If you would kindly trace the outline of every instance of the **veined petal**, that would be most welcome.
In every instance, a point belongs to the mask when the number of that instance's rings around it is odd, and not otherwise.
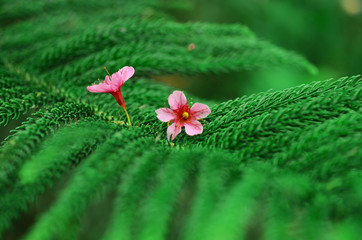
[[[187,100],[186,97],[183,92],[179,91],[175,91],[169,96],[168,100],[170,107],[174,110],[178,109],[187,104]]]
[[[207,105],[199,103],[195,103],[191,108],[191,116],[196,119],[204,118],[208,116],[211,112],[210,108]]]
[[[120,89],[123,84],[122,77],[120,73],[118,72],[114,73],[113,73],[111,77],[111,85],[113,90],[116,91]]]
[[[111,83],[114,90],[119,90],[127,80],[132,77],[135,71],[133,67],[129,67],[128,66],[124,67],[117,72],[113,74],[112,75],[112,83]]]
[[[119,70],[120,74],[121,72],[122,78],[122,82],[123,80],[122,84],[123,86],[124,82],[125,82],[134,75],[135,71],[133,67],[126,66]]]
[[[108,75],[105,77],[105,83],[109,85],[111,84],[111,82]]]
[[[104,83],[100,83],[96,85],[88,86],[87,89],[88,91],[97,93],[100,92],[104,93],[107,92],[113,92],[111,85],[109,85]]]
[[[203,127],[201,123],[199,121],[195,120],[192,120],[185,123],[185,132],[189,135],[191,136],[201,134],[203,131]]]
[[[173,110],[168,108],[160,108],[155,111],[157,114],[157,118],[162,121],[165,122],[169,122],[171,120],[175,119],[175,114]]]
[[[169,141],[170,139],[171,134],[172,136],[172,140],[174,140],[177,135],[181,132],[181,127],[183,126],[177,122],[172,124],[168,127],[167,132],[167,137]]]

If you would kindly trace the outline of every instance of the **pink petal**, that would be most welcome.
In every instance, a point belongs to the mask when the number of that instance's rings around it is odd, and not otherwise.
[[[187,100],[183,92],[179,91],[175,91],[169,96],[168,100],[169,104],[171,108],[171,109],[176,110],[187,104]]]
[[[121,87],[123,84],[122,77],[120,73],[118,72],[114,73],[113,73],[111,77],[111,84],[112,88],[114,91],[118,91]]]
[[[111,78],[112,82],[112,86],[115,91],[118,91],[128,79],[132,77],[135,71],[133,67],[129,67],[127,66],[125,67],[124,67],[117,72],[111,75],[113,76]]]
[[[111,82],[108,75],[105,77],[105,83],[109,85],[111,84]]]
[[[170,122],[168,121],[172,120],[176,117],[173,110],[168,108],[161,108],[154,111],[158,114],[157,117],[158,119],[164,122]]]
[[[181,126],[182,128],[181,124],[177,123],[174,123],[170,125],[167,130],[167,137],[169,141],[170,139],[171,134],[172,136],[172,140],[174,140],[177,135],[181,132]]]
[[[204,118],[208,116],[211,112],[210,108],[207,105],[199,103],[195,103],[191,108],[191,116],[195,118],[196,119]]]
[[[96,85],[88,86],[87,89],[88,91],[97,93],[98,92],[113,92],[111,85],[108,85],[104,83],[100,83]]]
[[[191,120],[193,121],[186,122],[185,125],[185,130],[187,134],[191,136],[201,134],[203,132],[203,128],[202,124],[198,121],[196,120]]]
[[[134,75],[135,71],[133,67],[126,66],[122,68],[119,72],[121,72],[122,76],[122,81],[123,81],[122,85],[125,82]]]

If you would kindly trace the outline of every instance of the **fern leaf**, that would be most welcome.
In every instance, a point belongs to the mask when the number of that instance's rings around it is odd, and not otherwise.
[[[9,184],[10,184],[14,177],[19,166],[21,166],[25,159],[34,152],[38,148],[37,144],[58,127],[69,122],[74,121],[78,118],[93,116],[94,111],[90,108],[79,104],[63,104],[58,107],[53,108],[48,111],[40,110],[35,114],[38,118],[31,118],[15,130],[14,134],[5,139],[5,145],[0,150],[0,157],[2,160],[0,163],[0,189]]]
[[[118,194],[114,204],[114,210],[111,224],[104,237],[104,239],[112,239],[121,237],[123,239],[132,239],[134,232],[132,231],[133,227],[136,223],[135,214],[140,206],[142,199],[148,194],[150,185],[149,182],[152,182],[156,169],[162,166],[165,159],[168,155],[168,151],[159,149],[157,152],[146,152],[144,158],[139,162],[135,162],[124,175],[118,189]]]
[[[102,66],[106,65],[115,70],[120,65],[131,65],[136,67],[140,75],[148,74],[183,73],[223,72],[244,69],[252,69],[269,66],[275,64],[292,66],[315,73],[315,68],[302,58],[250,36],[249,31],[240,26],[239,35],[211,40],[207,34],[200,36],[200,30],[190,25],[183,27],[173,23],[171,27],[170,24],[148,23],[143,30],[136,30],[137,36],[145,32],[153,32],[152,39],[148,39],[146,35],[142,40],[130,42],[129,40],[137,37],[132,35],[132,28],[135,24],[131,22],[130,31],[125,34],[120,31],[121,26],[128,28],[127,22],[122,21],[122,25],[115,26],[109,30],[105,30],[105,36],[99,33],[92,33],[81,37],[81,41],[77,39],[53,50],[43,62],[60,62],[76,57],[71,66],[60,66],[48,74],[42,74],[45,79],[66,79],[71,82],[77,75],[77,82],[82,83],[90,79],[94,79],[103,74]],[[172,27],[175,31],[175,41],[165,42],[163,35]],[[193,52],[188,52],[187,47],[190,42],[198,43],[198,49]],[[77,50],[79,45],[83,45],[82,51]],[[213,60],[207,59],[209,55],[213,55]],[[144,26],[143,21],[136,26]],[[91,38],[95,35],[101,35],[101,37]],[[85,49],[84,44],[91,44]],[[46,65],[47,70],[52,65]],[[223,30],[216,34],[222,34]],[[84,55],[84,58],[76,58]]]
[[[146,202],[143,205],[141,211],[141,218],[139,222],[137,238],[142,239],[159,239],[167,233],[167,223],[169,220],[170,215],[178,193],[182,187],[183,183],[194,166],[195,162],[200,156],[197,152],[185,152],[181,153],[175,150],[171,155],[164,167],[160,169],[157,180],[159,183],[149,195]],[[184,159],[188,159],[192,161],[184,161]],[[157,213],[158,218],[154,218]]]
[[[244,235],[243,230],[246,226],[248,220],[254,212],[250,211],[255,203],[255,199],[262,190],[266,179],[265,173],[261,174],[252,171],[244,173],[243,179],[237,183],[235,185],[230,191],[229,193],[226,193],[223,205],[216,209],[210,217],[200,235],[200,239],[218,239],[222,238],[229,239],[238,239]]]
[[[44,191],[45,186],[52,186],[53,181],[61,176],[65,172],[80,162],[84,158],[90,154],[98,144],[104,142],[106,136],[110,134],[115,130],[115,126],[109,124],[105,124],[88,122],[70,124],[69,127],[59,130],[53,137],[49,139],[39,152],[35,154],[22,166],[17,174],[17,178],[11,188],[1,190],[0,205],[3,209],[0,214],[0,234],[11,224],[11,220],[19,215],[19,212],[27,208],[28,203],[34,201],[38,195]],[[1,168],[2,174],[7,169]],[[77,136],[76,140],[73,136]]]
[[[145,139],[138,139],[132,142],[132,139],[139,134],[131,133],[124,134],[120,133],[114,134],[112,138],[108,139],[95,153],[91,155],[89,159],[77,169],[76,173],[69,183],[67,187],[58,200],[48,212],[44,214],[27,236],[24,239],[43,239],[56,238],[60,237],[64,234],[70,234],[66,231],[76,231],[79,224],[74,222],[85,210],[90,200],[97,194],[101,194],[106,184],[113,184],[118,178],[118,174],[126,169],[133,159],[137,158],[141,150],[143,144],[150,143]],[[69,223],[76,223],[70,230]],[[99,161],[100,157],[104,161]],[[125,148],[119,148],[123,145]]]
[[[200,229],[202,229],[205,222],[207,222],[214,209],[216,208],[218,202],[220,202],[227,188],[227,185],[231,185],[227,181],[232,176],[240,174],[240,172],[234,162],[232,157],[224,153],[215,152],[208,157],[204,156],[201,160],[197,184],[198,188],[190,215],[187,222],[186,229],[184,229],[184,239],[192,240],[193,239],[200,239]]]

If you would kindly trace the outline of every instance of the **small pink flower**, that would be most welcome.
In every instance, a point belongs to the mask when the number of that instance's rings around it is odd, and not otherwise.
[[[179,91],[175,91],[169,96],[168,101],[171,108],[161,108],[156,110],[157,116],[158,119],[164,122],[172,122],[172,124],[168,127],[167,132],[167,137],[169,141],[171,134],[172,136],[172,141],[181,132],[181,128],[185,125],[185,132],[191,136],[201,134],[203,131],[203,127],[201,123],[196,120],[207,117],[211,112],[211,111],[207,105],[199,103],[195,103],[191,108],[188,106],[186,97],[183,92]]]
[[[188,51],[193,51],[195,48],[195,44],[194,43],[190,43],[188,46]]]
[[[120,89],[127,80],[133,76],[135,71],[133,67],[131,67],[125,66],[117,72],[111,75],[110,77],[110,75],[106,68],[104,69],[106,70],[108,74],[105,78],[105,81],[100,83],[96,85],[88,86],[87,89],[88,91],[96,93],[111,93],[118,103],[124,110],[125,111],[130,125],[132,126],[128,113],[125,106],[125,102],[124,100]]]

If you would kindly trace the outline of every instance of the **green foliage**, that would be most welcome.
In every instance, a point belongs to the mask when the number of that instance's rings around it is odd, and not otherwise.
[[[61,176],[65,172],[78,164],[84,158],[89,155],[96,146],[105,140],[106,134],[110,134],[116,127],[108,124],[93,122],[87,122],[71,125],[67,128],[61,129],[54,137],[49,139],[41,150],[37,151],[30,160],[26,162],[18,173],[16,179],[10,182],[17,182],[17,184],[8,186],[3,194],[0,199],[1,205],[3,207],[2,216],[0,223],[0,229],[1,231],[10,224],[11,220],[16,217],[21,209],[26,209],[29,201],[34,201],[39,193],[43,192],[45,186],[50,186],[53,181]],[[3,148],[2,157],[6,158],[6,148]],[[78,138],[74,141],[68,141],[76,135]],[[15,162],[7,165],[14,166]],[[4,179],[1,183],[6,183]],[[2,165],[3,170],[6,166]],[[6,172],[10,172],[9,168]],[[4,191],[3,185],[2,190]]]
[[[99,148],[95,154],[91,155],[89,159],[77,169],[73,177],[69,182],[67,187],[57,201],[47,213],[43,215],[26,238],[31,239],[45,239],[60,238],[65,234],[72,234],[73,229],[77,227],[74,222],[82,212],[86,210],[88,203],[94,195],[103,193],[108,184],[114,183],[127,165],[142,157],[143,144],[149,144],[149,142],[139,138],[140,134],[137,132],[127,133],[122,136],[122,133],[116,134],[105,142],[103,146]],[[126,137],[128,140],[137,135],[137,141],[122,141]],[[73,227],[69,228],[70,224]]]
[[[14,134],[9,136],[5,139],[5,143],[0,150],[0,155],[2,160],[1,167],[4,171],[1,172],[0,178],[2,179],[0,186],[10,184],[12,181],[11,177],[22,163],[34,150],[38,148],[37,144],[47,136],[47,135],[63,125],[72,121],[75,121],[79,118],[89,118],[97,119],[97,117],[92,117],[93,112],[91,108],[87,106],[74,104],[58,104],[59,106],[55,105],[48,111],[40,110],[34,114],[35,118],[30,118],[16,129],[12,131]]]
[[[270,91],[242,97],[220,103],[212,100],[202,100],[187,93],[187,98],[209,104],[212,112],[203,122],[204,133],[191,137],[182,132],[172,144],[166,140],[167,125],[157,120],[155,109],[166,106],[168,96],[175,89],[154,80],[159,75],[178,74],[184,76],[199,74],[222,73],[276,67],[313,73],[316,68],[302,57],[258,38],[246,26],[199,23],[176,23],[167,12],[175,7],[184,8],[178,3],[168,5],[160,1],[125,1],[121,4],[116,1],[61,1],[55,0],[24,4],[21,0],[4,3],[0,15],[2,29],[0,75],[0,124],[4,126],[22,117],[28,117],[5,138],[0,149],[0,239],[11,239],[200,239],[352,239],[361,235],[362,195],[361,172],[362,116],[362,79],[358,76],[315,82],[279,91]],[[125,116],[110,94],[95,94],[87,91],[86,87],[104,76],[103,66],[113,72],[125,65],[133,65],[136,70],[135,76],[126,83],[122,90],[134,127],[125,124]],[[36,207],[42,197],[51,191],[55,197],[45,199],[46,203],[40,210]],[[29,212],[35,218],[29,223],[23,222]],[[188,51],[189,43],[195,43],[195,49]],[[228,84],[226,78],[219,81]]]

